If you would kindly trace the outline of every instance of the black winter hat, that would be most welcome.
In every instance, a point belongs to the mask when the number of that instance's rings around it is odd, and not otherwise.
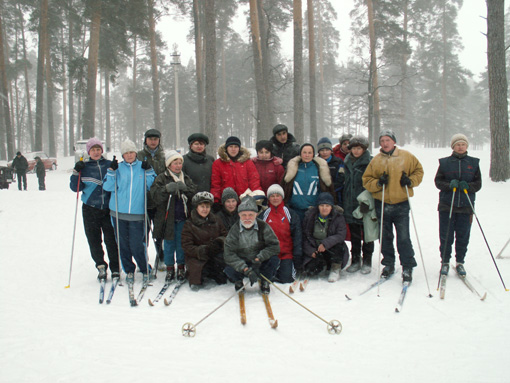
[[[208,136],[202,133],[192,133],[188,138],[188,143],[190,147],[192,143],[196,141],[203,141],[207,146],[209,143],[209,141]]]
[[[317,206],[321,205],[322,204],[327,204],[333,206],[334,206],[334,201],[333,197],[330,193],[326,192],[321,192],[318,197],[317,202]]]
[[[241,145],[241,142],[239,138],[234,136],[229,136],[231,137],[228,137],[225,143],[225,149],[229,148],[227,147],[233,145],[237,145],[240,149]]]
[[[15,154],[17,155],[21,155],[21,152],[19,151]]]
[[[349,151],[350,150],[354,147],[358,147],[357,146],[361,147],[365,150],[368,149],[369,144],[367,138],[364,136],[360,135],[358,136],[354,136],[350,139],[350,143],[348,147]]]
[[[267,140],[261,140],[256,143],[256,151],[258,152],[262,150],[263,149],[265,149],[272,153],[273,151],[273,144],[271,141]]]
[[[149,137],[154,137],[161,138],[161,132],[159,130],[155,129],[150,129],[145,132],[144,137],[145,139]]]
[[[313,155],[315,156],[315,150],[314,146],[310,143],[305,143],[302,145],[301,146],[299,150],[299,155],[301,155],[301,153],[304,147],[308,146],[312,147],[313,151]]]
[[[273,129],[273,136],[274,136],[278,133],[285,130],[288,134],[288,127],[285,125],[281,124],[277,124]]]

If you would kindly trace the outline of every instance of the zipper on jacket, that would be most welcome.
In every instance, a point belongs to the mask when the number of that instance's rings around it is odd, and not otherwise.
[[[130,166],[131,177],[130,188],[129,203],[128,210],[128,214],[131,214],[131,207],[132,197],[133,179],[133,169],[132,164],[128,164],[129,168]]]
[[[460,182],[461,176],[461,162],[459,158],[458,161],[458,178]],[[458,201],[458,207],[460,207],[461,193],[462,195],[463,191],[459,190]]]
[[[100,164],[98,159],[97,164],[99,169],[101,184],[101,197],[102,201],[101,206],[101,210],[105,209],[104,208],[104,196],[103,181],[102,183],[103,178]]]

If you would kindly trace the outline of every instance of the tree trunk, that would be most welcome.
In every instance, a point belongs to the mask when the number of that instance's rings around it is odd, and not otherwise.
[[[508,110],[507,87],[504,32],[504,2],[499,0],[486,0],[488,13],[487,24],[487,44],[489,95],[490,123],[491,139],[491,156],[490,177],[493,182],[504,181],[510,179],[509,140],[509,133]]]
[[[215,0],[205,0],[205,28],[206,50],[205,61],[206,81],[205,85],[206,97],[206,118],[205,133],[209,138],[211,147],[217,147],[217,116],[216,93],[217,74],[216,71],[216,29]]]
[[[28,129],[30,141],[30,148],[33,149],[34,147],[34,125],[31,110],[31,103],[29,82],[28,73],[28,61],[26,47],[26,43],[24,29],[24,22],[23,15],[19,3],[18,4],[18,9],[20,17],[21,33],[22,39],[23,57],[24,63],[23,68],[24,70],[26,105],[28,121]]]
[[[7,150],[7,158],[10,159],[14,158],[15,149],[14,142],[14,135],[12,129],[11,119],[10,112],[8,96],[8,92],[6,68],[6,59],[4,53],[3,22],[2,24],[3,13],[2,10],[4,5],[0,3],[0,77],[1,81],[0,86],[0,90],[2,101],[2,111],[4,116],[5,135]]]
[[[154,13],[154,0],[148,0],[149,25],[150,45],[151,67],[152,80],[153,90],[153,98],[154,120],[154,127],[160,131],[161,131],[160,97],[160,92],[158,70],[157,56],[156,43],[156,31]],[[176,144],[179,146],[179,143]]]
[[[201,24],[201,19],[202,9],[200,0],[193,0],[193,11],[194,27],[195,49],[196,72],[197,90],[198,110],[200,129],[201,132],[205,132],[205,107],[204,96],[205,94],[203,72],[204,69],[203,64],[203,51],[202,42],[203,36]]]
[[[407,63],[409,59],[409,54],[406,52],[402,54],[401,69],[402,81],[400,86],[401,98],[400,96],[401,105],[400,128],[397,133],[399,138],[400,145],[404,145],[406,142],[407,114]],[[404,9],[403,30],[403,44],[406,48],[408,41],[408,23],[409,1],[405,0],[403,5]]]
[[[132,73],[132,127],[130,136],[131,140],[136,141],[137,123],[137,105],[136,101],[137,83],[137,37],[135,34],[133,37],[133,50]]]
[[[71,155],[74,155],[75,134],[74,113],[74,94],[73,79],[71,74],[69,73],[68,89],[69,127],[69,151]],[[71,12],[68,11],[67,15],[68,21],[68,62],[72,61],[74,57],[73,36],[73,23],[72,19]],[[73,9],[73,0],[69,0],[69,9]]]
[[[309,72],[310,112],[310,141],[315,144],[318,140],[317,133],[316,98],[316,68],[315,35],[314,27],[315,28],[313,1],[311,0],[307,0],[308,20],[309,57]]]
[[[45,58],[46,62],[45,66],[47,98],[47,105],[46,103],[48,113],[47,118],[48,132],[49,156],[55,157],[57,154],[56,148],[53,110],[54,88],[52,78],[51,68],[50,45],[50,39],[47,33],[45,41]]]
[[[44,49],[47,31],[48,11],[48,0],[41,0],[40,7],[39,37],[38,46],[37,82],[36,85],[36,115],[35,138],[35,144],[33,149],[36,151],[42,151],[42,134],[43,126],[44,88],[44,82],[45,70],[44,66],[45,62],[45,53]]]
[[[111,137],[110,106],[110,72],[107,70],[105,70],[104,80],[105,92],[104,103],[105,101],[105,130],[106,148],[104,148],[105,152],[111,149]]]
[[[264,6],[264,0],[257,0],[259,29],[262,60],[262,77],[266,108],[266,112],[265,116],[260,118],[262,124],[261,131],[258,137],[268,137],[272,136],[272,129],[274,125],[274,109],[273,98],[271,90],[272,86],[271,69],[271,53],[269,37],[269,27]]]
[[[87,84],[86,97],[84,105],[83,122],[83,139],[94,137],[95,133],[94,124],[95,126],[96,89],[97,72],[100,34],[101,12],[102,0],[92,0],[91,7],[91,12],[90,35],[87,70]]]
[[[373,136],[374,143],[378,138],[380,130],[380,107],[378,87],[378,76],[376,48],[376,39],[374,21],[373,0],[366,0],[369,25],[370,54],[370,69],[371,85],[369,97],[372,97],[373,114],[369,114],[369,119],[373,119]]]
[[[440,147],[442,147],[446,145],[448,141],[449,133],[448,135],[447,117],[446,118],[447,110],[447,56],[447,49],[446,20],[446,0],[443,4],[442,15],[442,50],[442,62],[441,85],[441,132],[439,136],[441,141]]]
[[[61,28],[60,42],[62,49],[62,74],[63,72],[62,81],[62,113],[63,135],[63,153],[66,158],[69,154],[68,148],[69,148],[68,142],[67,111],[67,98],[66,91],[67,87],[66,72],[67,67],[66,67],[64,33],[64,28]]]
[[[322,17],[321,0],[318,3],[319,14],[317,20],[318,20],[319,34],[319,72],[320,76],[319,97],[320,102],[319,105],[320,111],[319,128],[321,136],[327,136],[325,129],[325,119],[324,94],[325,90],[324,75],[324,45],[322,25]],[[333,132],[331,132],[332,137]]]
[[[302,23],[302,5],[301,0],[293,0],[293,15],[294,37],[294,87],[293,91],[294,107],[294,134],[298,143],[304,143],[305,137],[304,130],[303,81],[303,75],[302,71],[303,65],[302,50],[303,52]]]

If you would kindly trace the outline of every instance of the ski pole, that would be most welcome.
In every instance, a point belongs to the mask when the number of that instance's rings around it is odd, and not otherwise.
[[[224,305],[241,291],[244,290],[248,282],[246,282],[242,287],[242,288],[238,290],[222,303],[209,313],[201,319],[195,324],[188,322],[183,325],[181,331],[182,331],[182,335],[186,337],[194,337],[196,334],[196,327]]]
[[[81,170],[78,175],[77,193],[75,211],[74,219],[73,232],[72,245],[70,263],[69,277],[68,284],[65,288],[70,288],[72,269],[73,260],[74,254],[75,234],[76,234],[77,213],[79,202],[79,196],[81,177]],[[84,160],[81,156],[80,161]]]
[[[383,184],[382,189],[381,219],[380,225],[379,242],[378,266],[378,274],[380,277],[381,273],[380,269],[381,267],[382,244],[383,230],[384,208],[385,202],[384,203],[385,196],[385,184]],[[379,297],[380,289],[379,285],[378,284],[377,290],[377,294]]]
[[[116,220],[116,224],[117,244],[117,250],[119,262],[119,266],[121,266],[121,262],[122,260],[120,254],[120,236],[119,227],[118,208],[117,187],[117,172],[115,169],[115,176],[114,181],[115,179],[115,186],[114,184],[115,190],[115,208],[116,212],[115,216]],[[115,160],[117,156],[113,156],[113,160]]]
[[[506,292],[510,290],[506,288],[506,287],[496,262],[489,245],[477,215],[475,211],[474,207],[469,197],[467,189],[463,190],[466,195],[467,200],[468,200],[479,227],[492,259],[495,266],[500,279]]]
[[[416,237],[420,254],[420,257],[422,261],[424,272],[426,282],[428,291],[428,297],[431,299],[432,295],[430,291],[429,283],[426,271],[426,269],[420,243],[417,229],[412,208],[409,194],[408,187],[409,186],[405,185],[406,191],[407,196],[411,214],[411,216]]]
[[[502,256],[502,254],[503,252],[510,242],[510,237],[509,239],[500,251],[496,257],[497,258],[506,258]]]
[[[146,266],[148,282],[150,281],[149,266],[148,244],[148,238],[147,221],[148,217],[147,210],[147,186],[146,175],[146,171],[145,169],[143,170],[144,174],[144,229],[145,241],[146,249],[145,247]]]
[[[152,230],[152,233],[155,247],[157,251],[157,257],[155,263],[155,267],[154,276],[156,276],[158,271],[159,264],[160,260],[161,252],[162,250],[164,255],[164,241],[165,243],[164,237],[161,242],[161,245],[158,250],[158,248],[156,239],[154,237],[154,230]],[[165,217],[162,230],[162,233],[163,237],[166,231],[167,221],[169,213],[170,204],[171,204],[172,195],[170,193],[169,198],[169,199],[167,203]]]
[[[443,264],[444,262],[444,258],[446,251],[447,244],[449,240],[449,233],[453,208],[456,189],[457,188],[453,188],[453,193],[452,198],[449,215],[448,223],[447,228],[445,241],[442,252],[441,256],[441,260]],[[440,281],[441,275],[441,270],[439,274],[437,290],[439,290]]]
[[[341,323],[337,320],[333,320],[329,321],[329,322],[308,308],[292,297],[286,293],[275,284],[262,274],[259,275],[268,282],[274,287],[290,299],[309,312],[319,319],[327,324],[327,330],[329,334],[338,334],[342,331],[342,327]]]

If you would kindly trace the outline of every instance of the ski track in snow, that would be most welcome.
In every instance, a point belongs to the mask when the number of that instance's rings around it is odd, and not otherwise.
[[[450,271],[444,301],[436,290],[439,267],[437,200],[438,192],[433,183],[439,158],[450,154],[449,149],[426,149],[408,146],[425,167],[425,177],[411,201],[418,230],[432,298],[427,297],[428,291],[423,266],[413,228],[411,233],[418,264],[401,313],[393,312],[401,290],[401,271],[381,287],[379,297],[376,288],[361,296],[360,292],[377,279],[378,247],[376,242],[372,274],[367,275],[342,273],[340,281],[331,285],[324,279],[312,279],[305,293],[297,292],[291,295],[326,320],[338,319],[344,328],[340,335],[328,335],[326,325],[272,287],[270,296],[273,312],[279,324],[276,330],[270,329],[263,301],[256,287],[248,287],[246,297],[247,325],[241,326],[237,296],[198,326],[195,339],[181,336],[181,326],[187,322],[196,323],[234,293],[233,285],[214,286],[195,293],[185,284],[170,307],[165,307],[163,299],[151,308],[146,298],[154,299],[163,284],[163,272],[146,293],[144,299],[136,309],[129,306],[127,286],[118,286],[111,304],[98,304],[99,286],[83,228],[80,202],[78,214],[71,286],[67,289],[76,196],[68,187],[73,158],[59,158],[59,171],[46,173],[47,192],[38,192],[36,175],[28,174],[28,192],[18,192],[16,183],[7,190],[0,190],[0,232],[2,275],[0,282],[0,382],[131,382],[156,379],[179,382],[223,382],[246,381],[303,382],[341,379],[346,382],[509,382],[507,341],[510,334],[510,292],[505,292],[477,224],[473,223],[466,265],[469,279],[480,293],[489,292],[483,303]],[[509,183],[492,183],[489,178],[489,151],[470,151],[471,155],[481,158],[483,185],[476,201],[477,214],[495,256],[508,239],[508,207]],[[510,260],[497,259],[505,284],[510,288]],[[135,287],[136,295],[141,287],[141,274],[137,273]],[[151,263],[154,258],[154,247],[150,244]],[[111,285],[110,280],[105,289],[107,295]]]

